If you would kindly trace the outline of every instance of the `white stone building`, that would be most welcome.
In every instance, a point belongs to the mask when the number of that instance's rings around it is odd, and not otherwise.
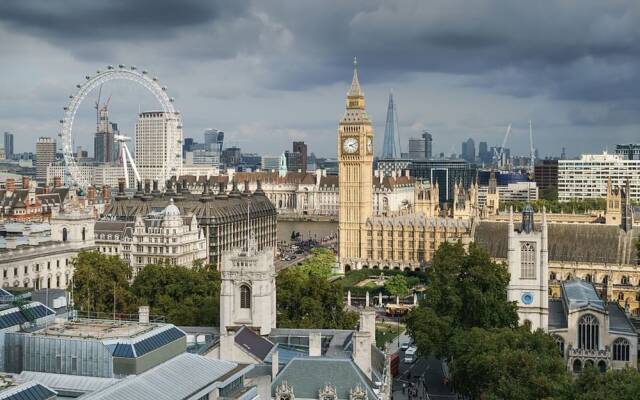
[[[533,210],[529,205],[523,210],[521,228],[515,231],[512,213],[509,224],[507,265],[511,277],[508,289],[508,300],[517,302],[520,322],[529,326],[533,329],[542,329],[555,336],[558,346],[564,357],[568,370],[578,373],[587,363],[596,366],[602,371],[627,367],[637,368],[638,335],[625,310],[615,301],[605,301],[599,296],[593,283],[579,279],[570,279],[561,283],[561,293],[559,298],[549,299],[549,273],[548,228],[544,211],[540,230],[535,230]]]
[[[560,201],[567,201],[573,199],[598,198],[605,198],[607,194],[607,183],[610,178],[613,185],[621,188],[628,179],[630,183],[630,195],[632,200],[640,200],[640,160],[629,160],[620,155],[613,155],[605,152],[601,154],[591,154],[583,155],[577,160],[558,160],[558,197]]]
[[[206,263],[208,246],[206,237],[198,226],[195,215],[188,215],[182,216],[178,208],[171,202],[164,210],[144,216],[137,216],[135,222],[113,221],[98,221],[95,228],[96,246],[101,253],[108,255],[116,255],[131,265],[135,274],[146,265],[153,264],[165,263],[187,267],[192,267],[195,261]]]
[[[496,191],[498,195],[498,202],[513,201],[534,201],[539,199],[539,191],[535,182],[518,182],[516,183],[509,183],[508,185],[496,186]],[[478,206],[483,208],[487,203],[487,195],[489,191],[489,186],[479,186],[478,191]]]
[[[170,176],[180,176],[182,165],[182,147],[183,137],[181,117],[179,113],[171,115],[164,112],[140,112],[135,130],[135,161],[143,181],[147,179],[151,180],[158,179],[162,187]]]
[[[38,289],[49,288],[58,288],[65,289],[70,283],[74,272],[73,261],[79,252],[95,250],[95,244],[93,239],[94,215],[91,209],[86,210],[74,208],[59,213],[55,212],[50,223],[50,232],[34,234],[35,229],[26,223],[21,234],[8,235],[4,241],[4,247],[0,249],[0,269],[2,273],[2,287],[22,287]]]

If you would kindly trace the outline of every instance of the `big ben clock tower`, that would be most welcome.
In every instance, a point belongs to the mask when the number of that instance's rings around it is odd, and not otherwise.
[[[358,80],[357,62],[354,57],[354,69],[352,83],[347,95],[346,110],[339,124],[338,135],[339,177],[339,254],[340,264],[343,269],[355,269],[359,260],[367,258],[368,244],[365,232],[365,223],[372,213],[373,133],[372,124],[366,112],[364,96]]]

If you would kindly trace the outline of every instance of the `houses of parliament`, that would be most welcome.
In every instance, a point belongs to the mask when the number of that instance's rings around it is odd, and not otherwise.
[[[438,198],[439,187],[416,184],[413,203],[410,209],[384,215],[374,213],[372,208],[374,136],[372,123],[365,109],[365,97],[359,82],[357,66],[354,62],[353,79],[347,95],[346,110],[339,123],[338,136],[339,176],[339,265],[343,272],[359,269],[375,269],[418,270],[428,265],[435,251],[444,243],[461,240],[464,244],[473,242],[486,249],[496,261],[503,262],[507,259],[508,219],[499,212],[499,198],[496,188],[495,175],[490,178],[486,203],[480,207],[478,201],[478,188],[475,182],[466,190],[462,184],[455,186],[452,205],[446,210],[441,208]],[[590,220],[579,214],[547,214],[549,237],[549,296],[558,297],[561,283],[577,277],[591,282],[605,300],[617,302],[636,317],[640,317],[640,272],[637,248],[640,233],[628,195],[629,187],[615,187],[609,182],[607,193],[606,210],[599,218]],[[538,222],[541,217],[538,213],[535,217]]]

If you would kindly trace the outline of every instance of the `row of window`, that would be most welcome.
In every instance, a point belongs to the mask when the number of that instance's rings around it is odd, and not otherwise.
[[[13,267],[13,277],[17,277],[19,274],[19,267]],[[30,268],[27,264],[23,267],[24,275],[28,275],[29,273]],[[3,271],[3,278],[8,278],[9,268],[4,268]],[[40,272],[40,264],[35,264],[34,267],[34,271],[36,272]],[[51,270],[51,261],[47,261],[47,270]],[[56,260],[56,268],[60,268],[60,260]],[[69,260],[65,258],[65,266],[69,266]]]

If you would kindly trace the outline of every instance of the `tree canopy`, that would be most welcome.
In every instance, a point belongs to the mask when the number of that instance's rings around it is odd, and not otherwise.
[[[402,297],[407,295],[409,291],[408,282],[407,278],[403,275],[398,274],[392,276],[386,281],[384,285],[387,292],[393,296],[398,296]]]
[[[493,262],[486,251],[472,243],[467,252],[461,243],[445,243],[435,253],[431,265],[427,270],[427,280],[424,300],[407,316],[407,327],[410,334],[415,339],[420,353],[447,356],[449,352],[448,345],[449,341],[458,330],[464,330],[476,327],[485,328],[516,327],[518,320],[515,303],[506,301],[509,275],[504,265]]]
[[[136,300],[130,291],[129,281],[132,275],[132,268],[118,257],[104,255],[97,252],[80,252],[73,262],[74,266],[73,285],[75,305],[83,312],[102,313],[110,313],[114,311],[114,298],[115,300],[115,312],[120,313],[128,313],[135,312],[137,305]]]
[[[514,329],[510,328],[490,329],[473,328],[469,331],[460,331],[452,339],[450,368],[451,376],[456,388],[459,392],[469,394],[472,398],[521,400],[549,398],[560,393],[569,382],[569,376],[556,344],[551,336],[541,331],[531,332],[525,327]]]
[[[344,292],[338,284],[326,280],[335,261],[335,256],[327,250],[316,251],[314,256],[298,267],[291,267],[280,272],[277,278],[277,300],[278,326],[290,328],[355,329],[358,318],[356,313],[345,311]]]

